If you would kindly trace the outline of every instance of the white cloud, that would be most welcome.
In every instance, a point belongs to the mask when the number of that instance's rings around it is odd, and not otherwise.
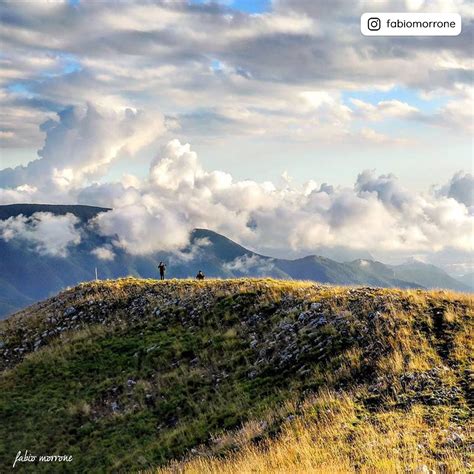
[[[395,138],[385,134],[376,131],[370,128],[366,127],[360,130],[359,135],[361,141],[367,143],[371,143],[379,145],[394,145],[396,146],[401,145],[408,145],[414,142],[412,140],[404,138]]]
[[[170,263],[178,262],[179,263],[192,261],[202,255],[205,248],[211,246],[212,244],[208,238],[201,238],[197,239],[194,239],[193,242],[184,249],[171,249]]]
[[[192,229],[189,222],[184,221],[173,209],[167,209],[163,207],[155,200],[148,199],[144,195],[141,203],[114,209],[111,211],[99,214],[94,221],[100,234],[112,236],[114,245],[125,250],[129,253],[135,255],[142,255],[161,250],[166,251],[183,248],[188,243],[189,233]]]
[[[54,198],[55,193],[62,194],[104,175],[113,161],[122,156],[132,155],[149,143],[164,131],[163,120],[158,117],[151,121],[143,112],[135,112],[130,109],[118,112],[98,110],[90,104],[86,108],[70,107],[58,114],[58,120],[49,120],[42,124],[41,129],[46,135],[44,145],[38,152],[39,158],[30,162],[25,166],[0,170],[0,187],[14,189],[24,185],[35,186]]]
[[[351,101],[356,108],[359,115],[371,121],[381,121],[387,118],[396,118],[401,119],[405,118],[412,119],[417,118],[419,111],[418,109],[404,102],[397,100],[391,100],[381,101],[374,105],[361,100],[352,98]]]
[[[237,271],[243,274],[247,274],[251,273],[256,276],[261,275],[269,275],[275,268],[273,263],[271,259],[266,259],[254,254],[250,256],[246,255],[236,258],[230,262],[224,264],[224,268],[233,272]]]
[[[143,179],[126,177],[122,183],[98,183],[74,190],[74,195],[63,190],[62,201],[76,195],[79,202],[114,208],[111,212],[100,213],[94,221],[97,232],[111,238],[112,246],[93,250],[98,258],[113,259],[114,246],[134,255],[146,255],[160,250],[174,252],[178,260],[200,251],[200,246],[185,251],[191,230],[195,228],[208,228],[221,233],[249,248],[275,254],[310,254],[320,247],[365,250],[381,258],[395,258],[399,256],[445,254],[472,255],[474,214],[471,209],[473,182],[471,174],[458,173],[443,187],[433,189],[431,193],[419,193],[405,189],[393,174],[377,176],[372,170],[360,173],[353,187],[343,188],[310,180],[301,186],[287,177],[278,184],[248,180],[235,180],[230,174],[220,171],[207,171],[189,145],[172,139],[151,163],[149,175]],[[53,237],[40,238],[44,218],[33,222],[22,220],[4,224],[3,238],[20,237],[39,242]],[[30,194],[41,200],[42,192],[26,185],[14,190],[2,190],[10,198],[18,197],[15,193]],[[54,243],[59,250],[56,254],[63,254],[68,245],[76,243],[76,233],[72,231]],[[44,252],[55,245],[36,243],[37,248]]]
[[[102,233],[112,236],[119,235],[114,244],[132,253],[144,254],[157,250],[178,250],[186,244],[189,231],[196,227],[216,230],[251,248],[273,250],[278,253],[290,249],[302,253],[309,253],[320,246],[361,249],[387,254],[407,254],[417,252],[438,252],[446,248],[453,248],[465,252],[472,252],[471,232],[474,219],[465,204],[443,195],[413,193],[404,188],[393,175],[376,176],[374,172],[366,171],[360,174],[353,188],[338,188],[326,184],[318,186],[313,182],[301,187],[287,180],[280,185],[250,181],[235,181],[229,174],[217,171],[207,172],[189,146],[174,140],[166,145],[152,164],[149,178],[132,190],[118,187],[119,194],[114,197],[114,211],[100,215],[97,221]]]
[[[30,202],[34,201],[38,194],[38,188],[26,184],[13,188],[0,188],[0,204],[8,204]]]
[[[24,241],[36,251],[42,255],[60,257],[66,257],[70,246],[78,245],[81,241],[81,233],[77,225],[79,221],[77,217],[70,213],[63,215],[56,215],[46,212],[38,212],[29,217],[20,215],[4,220],[0,220],[0,238],[6,241],[14,239],[19,239]]]
[[[115,254],[112,247],[107,245],[105,246],[97,247],[91,251],[92,254],[96,256],[99,260],[107,261],[111,261],[115,259]]]

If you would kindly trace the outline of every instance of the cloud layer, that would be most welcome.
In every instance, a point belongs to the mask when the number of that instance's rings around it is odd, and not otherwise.
[[[473,250],[472,230],[474,222],[474,209],[472,205],[473,177],[469,174],[458,172],[443,186],[434,187],[428,193],[417,193],[404,188],[394,175],[377,175],[374,171],[366,170],[358,175],[353,187],[341,187],[311,180],[299,186],[286,177],[279,183],[236,180],[229,174],[220,170],[206,171],[190,145],[175,139],[168,142],[151,162],[148,175],[142,179],[127,175],[121,182],[92,183],[74,187],[56,187],[62,202],[75,201],[79,203],[114,208],[109,212],[99,214],[92,224],[96,232],[110,238],[111,244],[94,250],[98,258],[114,259],[114,249],[122,249],[131,254],[145,255],[161,250],[176,252],[177,258],[187,244],[192,228],[210,228],[256,250],[277,255],[292,253],[298,255],[312,253],[321,247],[367,250],[384,259],[404,258],[413,255],[424,256],[454,251],[470,260]],[[81,242],[73,217],[37,214],[31,219],[20,217],[2,222],[2,239],[21,238],[29,242],[40,252],[65,256],[68,246]],[[50,183],[33,180],[33,184],[26,183],[15,189],[2,189],[4,199],[18,200],[7,193],[30,193],[30,199],[39,203],[51,195]],[[84,166],[80,159],[74,168],[78,176],[94,162],[86,158]],[[97,140],[97,146],[105,156],[113,155],[104,146],[104,140]],[[82,121],[75,125],[82,130]]]
[[[55,215],[45,212],[37,212],[29,218],[22,215],[12,217],[6,220],[0,220],[0,239],[7,241],[18,239],[24,242],[41,255],[57,257],[66,257],[68,253],[68,248],[72,246],[77,245],[81,242],[81,232],[78,226],[79,221],[77,217],[72,214],[60,215]]]
[[[172,139],[161,151],[151,165],[149,176],[134,187],[97,185],[85,189],[79,197],[86,196],[89,204],[114,206],[114,211],[100,215],[96,222],[103,234],[120,236],[114,244],[133,253],[147,253],[161,249],[178,249],[185,245],[188,231],[196,227],[216,230],[252,248],[277,252],[288,249],[301,253],[309,253],[321,246],[340,246],[357,249],[365,249],[382,254],[409,255],[442,251],[449,248],[468,253],[473,251],[472,233],[473,209],[464,202],[465,192],[455,192],[466,177],[462,175],[455,175],[444,190],[424,194],[411,192],[404,188],[393,174],[378,176],[372,171],[365,171],[359,175],[352,188],[342,188],[310,181],[301,186],[285,183],[278,185],[269,182],[237,181],[230,175],[221,171],[206,171],[189,145]]]
[[[373,139],[374,143],[406,143],[407,138],[400,131],[381,132],[378,123],[399,118],[459,131],[472,129],[469,110],[472,105],[472,44],[474,9],[468,0],[420,1],[381,1],[274,0],[268,12],[250,15],[217,3],[191,4],[185,0],[163,1],[140,3],[80,2],[36,2],[27,9],[15,2],[0,5],[3,27],[0,33],[2,44],[0,105],[3,111],[0,138],[5,146],[37,146],[41,139],[36,126],[71,103],[78,105],[88,102],[116,110],[124,110],[129,106],[163,112],[182,136],[219,138],[235,135],[279,137],[294,140],[340,140],[351,142]],[[379,38],[369,41],[359,33],[359,17],[363,11],[376,11],[382,9],[389,11],[449,11],[462,13],[463,31],[459,38]],[[420,110],[419,105],[393,99],[366,102],[351,95],[360,90],[389,91],[394,88],[410,89],[425,100],[440,99],[441,103],[429,110]]]

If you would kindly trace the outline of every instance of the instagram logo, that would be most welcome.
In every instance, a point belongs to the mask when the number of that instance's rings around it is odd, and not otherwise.
[[[376,31],[380,30],[381,25],[381,21],[380,18],[374,17],[372,17],[368,19],[368,24],[367,22],[368,28],[368,30],[372,31]]]

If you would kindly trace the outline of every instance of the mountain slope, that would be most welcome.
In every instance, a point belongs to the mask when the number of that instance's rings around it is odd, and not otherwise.
[[[220,455],[235,451],[236,445],[212,442],[223,438],[222,430],[232,430],[247,422],[257,428],[247,441],[271,438],[284,430],[286,422],[300,415],[301,401],[312,393],[335,392],[351,399],[358,418],[346,417],[343,424],[356,427],[374,417],[396,417],[396,410],[415,410],[425,421],[416,425],[409,438],[413,449],[424,443],[431,430],[450,419],[449,431],[424,453],[433,464],[446,462],[455,467],[467,462],[467,440],[468,388],[473,311],[471,297],[440,292],[328,287],[307,283],[248,279],[198,282],[187,280],[164,281],[126,279],[84,284],[35,305],[0,323],[0,350],[2,374],[0,380],[0,439],[0,471],[5,472],[11,467],[12,454],[25,449],[38,454],[55,453],[73,455],[73,463],[60,465],[61,472],[131,472],[163,464],[197,449]],[[25,472],[52,472],[50,464],[23,465]],[[320,424],[324,421],[325,406],[313,407],[311,417]],[[455,449],[443,444],[451,432],[459,434]],[[411,467],[412,459],[405,459],[403,469]]]
[[[467,285],[470,289],[472,292],[474,289],[474,273],[468,273],[457,279],[465,285]]]
[[[417,261],[412,261],[396,266],[392,266],[395,277],[404,280],[414,282],[426,288],[446,288],[458,291],[464,292],[473,290],[469,286],[453,278],[441,269],[433,265]]]
[[[383,267],[388,270],[386,266],[378,262],[370,262],[380,267],[378,272],[371,271],[369,268],[352,263],[340,263],[323,257],[315,256],[309,256],[301,259],[293,260],[276,260],[275,265],[284,271],[293,278],[298,279],[304,279],[329,283],[347,285],[368,285],[384,287],[417,288],[421,286],[411,282],[399,280],[390,272],[381,271],[380,268]]]

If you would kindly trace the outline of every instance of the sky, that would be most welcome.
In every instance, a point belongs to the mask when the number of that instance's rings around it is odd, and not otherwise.
[[[279,0],[100,2],[77,0],[50,2],[1,2],[0,103],[0,203],[25,202],[79,203],[114,207],[114,213],[96,223],[104,233],[122,232],[116,245],[144,254],[160,247],[172,249],[185,244],[191,228],[208,226],[256,250],[275,255],[302,255],[326,247],[346,247],[370,253],[381,260],[395,262],[413,257],[438,264],[455,275],[472,271],[473,223],[473,3],[461,0],[383,0],[373,1]],[[360,32],[360,14],[373,11],[460,12],[464,29],[459,37],[363,37]],[[167,228],[170,239],[143,246],[142,239],[153,229]],[[128,224],[130,219],[139,222],[133,232]]]

